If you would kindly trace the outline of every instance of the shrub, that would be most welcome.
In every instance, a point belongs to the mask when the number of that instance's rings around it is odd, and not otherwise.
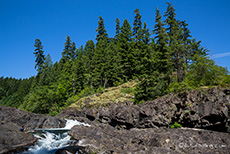
[[[174,122],[174,124],[172,124],[171,123],[170,128],[181,128],[183,126],[177,122]]]

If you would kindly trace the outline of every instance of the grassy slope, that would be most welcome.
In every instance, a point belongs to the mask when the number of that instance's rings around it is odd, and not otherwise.
[[[80,109],[84,107],[99,106],[106,106],[110,104],[111,103],[123,103],[129,101],[133,101],[134,99],[134,92],[135,86],[139,83],[136,81],[130,81],[119,86],[115,87],[108,88],[103,91],[103,93],[99,93],[85,97],[80,99],[76,102],[70,105],[70,107],[76,107]]]

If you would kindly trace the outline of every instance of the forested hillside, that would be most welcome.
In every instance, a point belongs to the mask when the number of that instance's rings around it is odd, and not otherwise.
[[[98,22],[97,33],[95,41],[91,40],[87,41],[86,44],[78,48],[68,35],[66,40],[60,61],[53,63],[50,54],[46,55],[41,41],[36,38],[34,46],[35,64],[35,68],[38,72],[36,76],[28,79],[17,79],[5,77],[0,78],[0,105],[12,106],[32,112],[55,115],[67,106],[85,96],[99,92],[103,92],[103,89],[110,87],[117,86],[129,81],[137,79],[139,83],[135,90],[135,103],[141,103],[142,101],[151,100],[171,92],[177,92],[183,90],[188,90],[203,86],[226,85],[230,83],[230,77],[227,69],[216,65],[214,61],[208,56],[208,49],[201,46],[201,42],[192,37],[188,25],[185,20],[181,21],[177,19],[175,9],[171,3],[167,3],[168,7],[163,15],[156,7],[155,18],[155,26],[148,28],[147,22],[142,22],[142,17],[139,9],[134,10],[134,19],[132,24],[126,19],[122,22],[117,18],[115,21],[116,27],[115,32],[115,36],[109,37],[102,17],[100,16]]]

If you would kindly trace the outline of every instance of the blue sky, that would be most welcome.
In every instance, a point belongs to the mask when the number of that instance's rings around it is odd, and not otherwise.
[[[115,20],[118,16],[122,23],[126,17],[132,25],[134,18],[133,11],[139,7],[142,17],[142,22],[146,21],[149,29],[153,29],[155,17],[155,7],[159,8],[162,15],[166,10],[166,2],[172,2],[175,7],[177,15],[177,19],[182,20],[186,20],[192,33],[192,37],[202,41],[202,45],[211,51],[210,52],[217,64],[226,67],[230,70],[230,33],[229,29],[230,25],[230,0],[143,0],[0,0],[0,76],[20,78],[28,78],[37,74],[37,72],[34,68],[35,65],[34,46],[35,39],[40,39],[44,47],[45,55],[50,54],[53,62],[59,61],[63,50],[66,37],[68,34],[78,47],[85,45],[86,41],[91,39],[95,40],[98,16],[102,16],[104,20],[106,29],[110,37],[113,37],[115,32]]]

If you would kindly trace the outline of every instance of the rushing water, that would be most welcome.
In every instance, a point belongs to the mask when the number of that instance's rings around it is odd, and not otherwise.
[[[58,149],[66,147],[74,143],[74,142],[68,134],[68,132],[73,126],[77,125],[81,125],[90,126],[90,125],[74,120],[67,120],[66,122],[66,126],[63,128],[42,129],[35,129],[36,134],[35,132],[34,136],[38,138],[40,138],[39,139],[36,144],[28,149],[28,151],[21,153],[24,154],[54,154]]]

